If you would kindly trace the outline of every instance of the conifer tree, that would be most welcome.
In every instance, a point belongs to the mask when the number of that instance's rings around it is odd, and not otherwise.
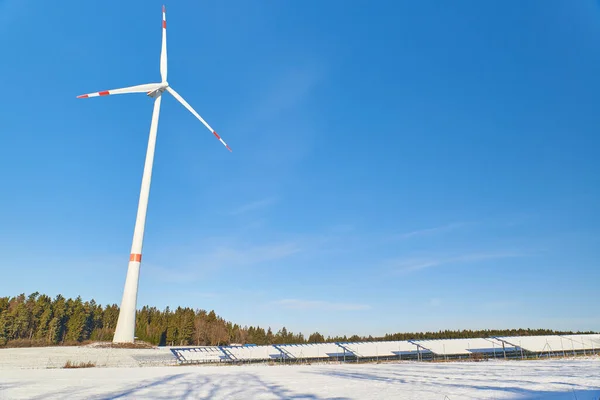
[[[161,311],[155,307],[144,306],[138,311],[136,319],[136,335],[138,339],[157,345],[225,345],[230,343],[251,344],[291,344],[331,342],[430,339],[532,335],[570,334],[574,332],[558,332],[546,329],[468,330],[457,331],[441,330],[434,332],[411,332],[387,334],[381,337],[341,336],[325,338],[321,333],[315,332],[306,339],[302,333],[294,333],[283,327],[274,335],[270,326],[266,331],[259,326],[240,326],[224,320],[212,310],[208,313],[204,310],[178,307],[174,312],[168,307]],[[54,299],[36,292],[28,296],[21,294],[15,297],[0,297],[0,346],[21,345],[52,345],[68,343],[79,343],[88,339],[104,341],[112,341],[120,308],[115,304],[103,306],[99,305],[93,300],[83,302],[80,296],[75,299],[66,299],[61,295],[57,295]]]

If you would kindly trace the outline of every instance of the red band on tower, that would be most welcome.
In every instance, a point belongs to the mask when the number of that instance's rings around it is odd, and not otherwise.
[[[130,262],[134,261],[135,262],[141,262],[142,255],[140,254],[136,254],[132,253],[130,256]]]

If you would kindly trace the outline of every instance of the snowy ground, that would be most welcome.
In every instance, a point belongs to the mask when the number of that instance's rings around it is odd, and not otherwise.
[[[64,346],[33,348],[16,348],[0,349],[0,381],[5,369],[26,368],[46,369],[51,368],[62,368],[67,361],[79,363],[93,362],[98,367],[136,367],[177,365],[176,359],[169,348],[137,349],[98,348],[93,345],[86,346]]]
[[[496,361],[473,363],[448,363],[408,362],[373,364],[278,365],[149,367],[114,367],[82,369],[38,369],[0,368],[0,399],[107,399],[111,398],[198,399],[410,399],[541,399],[598,400],[600,396],[600,358],[596,358],[528,361]]]

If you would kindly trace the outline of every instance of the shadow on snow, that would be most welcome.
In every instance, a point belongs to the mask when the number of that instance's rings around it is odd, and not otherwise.
[[[266,397],[276,399],[319,400],[349,400],[348,398],[336,397],[321,397],[315,394],[307,393],[296,393],[280,385],[267,383],[254,374],[249,373],[218,375],[209,376],[196,373],[183,373],[151,379],[146,379],[121,389],[100,394],[93,394],[97,389],[86,387],[69,387],[39,396],[33,399],[68,398],[81,398],[98,400],[107,399],[140,398],[165,399],[224,399],[237,398],[241,399],[262,398]]]
[[[397,372],[391,376],[385,376],[363,372],[336,370],[323,370],[321,371],[312,371],[306,373],[353,380],[363,380],[377,382],[384,382],[394,385],[407,385],[406,389],[412,392],[422,392],[437,393],[452,400],[452,393],[459,393],[463,389],[471,389],[481,391],[494,391],[512,394],[514,399],[527,400],[546,399],[551,400],[572,399],[587,399],[600,400],[600,388],[595,388],[591,386],[577,385],[561,382],[552,382],[555,384],[564,385],[566,389],[553,391],[524,389],[527,386],[538,382],[499,379],[498,386],[490,385],[489,379],[486,381],[487,385],[479,385],[469,377],[467,383],[462,384],[459,376],[451,381],[443,381],[438,377],[434,379],[424,380],[422,375],[416,374]],[[516,386],[503,386],[508,382]]]

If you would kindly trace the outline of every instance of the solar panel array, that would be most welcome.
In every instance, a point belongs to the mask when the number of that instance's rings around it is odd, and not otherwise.
[[[501,337],[485,338],[392,341],[370,342],[350,342],[248,346],[202,346],[170,349],[181,363],[225,362],[283,360],[313,360],[368,359],[382,358],[389,359],[410,359],[426,357],[461,357],[475,355],[484,355],[503,358],[507,353],[516,354],[556,354],[579,353],[589,351],[595,352],[600,350],[600,335],[561,335]]]
[[[233,360],[252,360],[256,361],[261,360],[267,360],[278,359],[283,357],[280,351],[279,351],[273,346],[222,346],[221,349]]]
[[[229,357],[222,351],[220,347],[214,346],[201,346],[203,347],[184,348],[180,349],[176,352],[173,352],[179,361],[184,362],[213,362],[230,361]]]
[[[550,335],[546,336],[527,336],[505,337],[498,337],[497,339],[514,346],[531,352],[542,353],[554,353],[580,351],[589,350],[594,351],[600,348],[600,335]]]
[[[594,351],[600,349],[600,334],[590,334],[586,335],[565,335],[564,337],[568,339],[572,340],[572,350],[590,350]]]
[[[275,345],[275,347],[285,354],[286,358],[295,359],[320,359],[332,357],[343,357],[345,353],[344,349],[335,343],[320,343],[316,344],[302,344],[280,345]],[[352,355],[349,351],[347,355]]]
[[[493,338],[470,338],[468,339],[449,339],[427,340],[417,340],[412,342],[438,355],[469,355],[475,353],[493,354],[494,352],[502,353],[503,349],[502,342],[499,341]]]
[[[414,343],[407,341],[383,341],[381,342],[364,342],[342,343],[338,344],[342,346],[358,357],[362,358],[365,357],[371,358],[376,357],[402,356],[417,355],[420,351],[425,352],[431,352],[427,349],[421,349]]]

